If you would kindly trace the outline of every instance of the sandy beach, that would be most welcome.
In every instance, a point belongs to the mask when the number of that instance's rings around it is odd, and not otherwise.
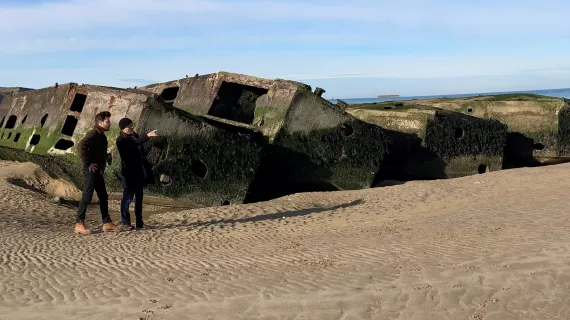
[[[299,194],[261,203],[169,212],[150,206],[147,221],[154,229],[102,234],[99,214],[96,206],[88,212],[88,226],[99,232],[86,236],[73,234],[75,208],[51,202],[51,196],[8,182],[39,174],[34,164],[0,162],[0,319],[350,319],[570,319],[570,216],[569,212],[570,164],[502,171],[450,180],[408,182],[404,184],[359,191]],[[44,182],[41,188],[52,192],[73,192],[61,181]],[[118,216],[118,203],[111,203],[114,217]]]

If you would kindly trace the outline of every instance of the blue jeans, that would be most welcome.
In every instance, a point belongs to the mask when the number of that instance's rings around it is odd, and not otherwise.
[[[135,211],[136,227],[143,227],[142,207],[143,203],[143,188],[139,188],[135,189],[131,188],[125,188],[123,193],[123,197],[121,203],[121,216],[122,224],[130,225],[131,223],[130,215],[129,210],[129,206],[135,198]]]

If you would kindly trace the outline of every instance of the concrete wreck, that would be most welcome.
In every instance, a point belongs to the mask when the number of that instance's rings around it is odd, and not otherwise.
[[[198,75],[164,83],[150,85],[139,88],[155,94],[158,100],[195,115],[224,122],[232,126],[257,129],[266,137],[267,144],[260,167],[252,184],[247,201],[259,201],[301,191],[313,191],[371,188],[382,161],[386,149],[382,127],[362,121],[349,114],[341,107],[322,98],[323,89],[317,87],[313,93],[310,86],[298,82],[278,79],[272,80],[225,72],[211,74]]]
[[[77,143],[94,124],[95,113],[106,110],[111,112],[113,125],[107,134],[113,161],[105,173],[110,192],[119,188],[117,175],[120,171],[120,159],[114,143],[119,131],[116,124],[121,117],[130,117],[135,123],[138,132],[144,132],[157,128],[161,137],[154,138],[145,147],[157,179],[156,183],[150,186],[151,193],[177,198],[185,198],[204,205],[226,204],[243,202],[253,179],[261,158],[264,142],[262,133],[247,128],[231,127],[212,119],[203,119],[161,103],[146,91],[77,84],[71,83],[31,91],[17,92],[6,96],[0,105],[0,159],[36,162],[52,175],[69,179],[78,187],[82,188],[81,172],[76,147]]]
[[[503,162],[503,155],[507,137],[507,126],[496,120],[481,119],[446,110],[416,105],[405,105],[370,104],[351,108],[349,112],[356,117],[365,121],[376,124],[385,128],[388,152],[377,180],[407,180],[452,178],[501,170]]]
[[[534,145],[534,151],[530,150],[538,162],[554,157],[568,155],[568,137],[565,127],[569,121],[568,117],[570,108],[567,99],[521,93],[504,94],[463,98],[457,98],[435,99],[426,103],[432,106],[443,109],[454,111],[484,119],[495,119],[507,125],[511,134],[509,138],[512,146],[517,142],[521,146],[526,145],[523,140],[527,139],[530,146]]]
[[[262,201],[298,192],[350,190],[374,187],[384,180],[407,180],[452,178],[501,169],[504,164],[503,154],[508,141],[507,126],[496,120],[479,118],[457,112],[420,106],[371,108],[350,106],[339,100],[335,105],[322,97],[324,90],[298,82],[280,79],[272,80],[226,72],[219,72],[129,89],[69,83],[31,91],[9,92],[0,104],[0,159],[36,162],[52,175],[67,178],[81,188],[82,184],[76,147],[77,143],[94,124],[94,114],[107,109],[112,115],[112,130],[107,134],[113,161],[106,172],[109,190],[119,190],[120,161],[113,142],[119,133],[116,123],[124,116],[133,119],[137,132],[147,132],[157,128],[159,135],[144,146],[147,158],[153,166],[156,182],[148,187],[150,194],[189,200],[194,203],[207,206]],[[570,122],[559,126],[570,132]]]
[[[447,110],[465,115],[487,120],[497,120],[508,126],[508,132],[502,169],[538,166],[566,162],[570,161],[570,100],[566,99],[525,93],[514,93],[510,94],[482,95],[469,97],[424,99],[405,101],[388,101],[374,104],[354,105],[355,110],[370,108],[378,110],[386,109],[399,110],[405,110],[421,107]]]
[[[13,92],[0,103],[0,158],[36,162],[53,175],[66,177],[78,186],[82,186],[76,144],[93,125],[94,116],[98,111],[109,110],[114,124],[121,118],[126,116],[134,120],[137,131],[142,132],[158,129],[159,137],[153,139],[144,147],[157,181],[148,188],[152,194],[187,200],[204,205],[216,205],[259,201],[297,192],[370,188],[383,160],[385,143],[382,128],[359,120],[320,96],[324,90],[317,88],[314,93],[309,86],[293,81],[264,79],[228,73],[216,73],[135,89],[124,89],[90,85],[66,84],[25,92]],[[109,188],[119,189],[117,177],[120,163],[114,160],[106,172]],[[107,134],[113,159],[119,159],[113,143],[120,130],[114,125]]]

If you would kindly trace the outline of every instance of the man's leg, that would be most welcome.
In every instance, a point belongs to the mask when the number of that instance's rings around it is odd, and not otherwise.
[[[143,201],[143,189],[144,188],[140,187],[135,190],[135,210],[136,224],[136,228],[143,228],[144,226],[142,213]]]
[[[129,188],[125,188],[123,192],[123,196],[121,202],[121,216],[122,224],[125,225],[130,225],[131,223],[130,215],[129,211],[129,207],[132,202],[135,195],[135,191]]]
[[[105,184],[104,176],[96,172],[95,177],[95,190],[97,193],[100,203],[100,208],[103,225],[103,231],[116,231],[116,227],[112,222],[109,214],[108,203],[108,195]]]
[[[77,212],[76,217],[76,221],[75,232],[87,234],[90,233],[90,230],[85,228],[84,221],[86,217],[86,213],[87,207],[91,202],[93,193],[95,187],[94,174],[84,169],[83,174],[84,178],[83,181],[84,185],[82,195]]]

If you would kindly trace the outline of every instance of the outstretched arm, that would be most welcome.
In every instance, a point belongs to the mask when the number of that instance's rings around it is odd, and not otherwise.
[[[149,137],[153,137],[157,136],[156,130],[154,130],[150,132],[149,133],[140,135],[138,138],[134,139],[134,142],[138,145],[142,144],[148,141],[149,139]]]

